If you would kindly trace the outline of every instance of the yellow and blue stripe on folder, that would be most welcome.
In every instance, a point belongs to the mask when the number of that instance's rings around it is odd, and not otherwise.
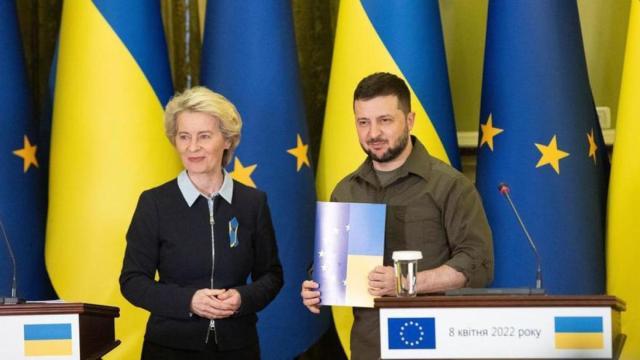
[[[555,345],[556,349],[602,349],[604,346],[603,323],[602,317],[572,316],[560,316],[555,318]]]
[[[24,356],[57,356],[72,355],[72,331],[70,323],[56,323],[52,324],[24,324]]]

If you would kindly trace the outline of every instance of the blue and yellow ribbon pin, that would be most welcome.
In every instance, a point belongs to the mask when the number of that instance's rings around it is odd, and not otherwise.
[[[236,217],[233,217],[229,222],[229,235],[230,247],[233,248],[238,246],[239,242],[237,237],[238,227],[239,223]]]

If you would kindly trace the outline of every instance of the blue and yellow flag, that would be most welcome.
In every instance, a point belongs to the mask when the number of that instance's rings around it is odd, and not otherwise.
[[[299,295],[301,283],[307,276],[307,268],[311,263],[313,254],[315,199],[312,168],[309,159],[305,116],[299,81],[290,0],[249,2],[226,0],[208,2],[206,15],[202,64],[202,83],[225,96],[236,105],[244,121],[240,145],[230,166],[233,178],[245,184],[265,191],[268,195],[285,279],[283,289],[273,303],[260,313],[258,325],[262,354],[265,359],[291,359],[311,346],[327,328],[330,322],[329,314],[313,315],[303,306]]]
[[[638,223],[640,207],[640,115],[640,104],[638,100],[640,95],[640,0],[632,0],[631,8],[618,113],[615,143],[613,154],[609,195],[607,227],[607,292],[624,300],[628,308],[622,315],[622,331],[628,338],[623,350],[621,359],[640,359],[640,296],[640,283],[634,269],[640,258],[640,227]]]
[[[0,1],[0,73],[2,77],[0,84],[0,104],[4,104],[0,115],[0,220],[3,222],[16,259],[17,287],[17,296],[30,300],[45,299],[54,297],[44,265],[45,189],[42,179],[41,162],[42,158],[37,137],[38,133],[32,112],[32,101],[29,91],[17,19],[15,1]],[[13,269],[12,262],[2,234],[0,232],[0,296],[11,296]]]
[[[401,7],[394,1],[340,1],[330,81],[317,176],[318,200],[328,201],[334,187],[342,178],[356,169],[366,157],[358,142],[353,111],[353,92],[360,80],[374,72],[391,72],[404,79],[411,90],[412,110],[417,114],[413,132],[427,148],[430,154],[459,168],[459,158],[448,77],[443,37],[438,2],[415,0],[403,2]],[[344,347],[348,349],[348,339],[352,321],[351,308],[333,308],[338,332]]]
[[[109,355],[116,359],[138,359],[148,313],[131,305],[121,296],[118,281],[125,245],[125,235],[139,195],[142,191],[175,177],[180,168],[179,161],[163,131],[163,107],[172,93],[167,51],[161,20],[160,3],[154,0],[137,1],[113,0],[70,0],[64,2],[59,42],[52,131],[50,177],[50,196],[46,246],[46,262],[54,287],[61,299],[119,306],[122,315],[116,323],[116,335],[124,342]]]
[[[594,317],[586,316],[558,316],[554,318],[555,345],[555,349],[604,349],[603,318],[599,316]]]
[[[23,329],[24,347],[24,353],[25,357],[48,356],[69,356],[73,354],[72,337],[72,323],[48,323],[46,324],[25,324]]]
[[[589,84],[576,1],[547,0],[531,1],[494,0],[490,2],[486,43],[477,171],[477,183],[494,236],[495,266],[494,287],[521,287],[534,285],[536,268],[535,257],[510,207],[497,188],[499,183],[506,182],[511,186],[511,196],[538,247],[542,263],[544,287],[550,294],[598,294],[604,291],[604,238],[606,194],[609,164]]]

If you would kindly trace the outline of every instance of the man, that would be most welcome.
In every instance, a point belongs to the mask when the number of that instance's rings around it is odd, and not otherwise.
[[[374,296],[395,296],[396,290],[391,254],[396,250],[420,250],[424,256],[417,267],[424,270],[417,274],[417,293],[429,293],[464,287],[484,287],[493,280],[493,253],[491,232],[478,194],[473,184],[455,169],[430,155],[418,139],[409,135],[415,120],[415,113],[411,112],[409,89],[403,80],[390,73],[375,73],[361,80],[354,93],[354,109],[356,126],[360,144],[368,157],[357,170],[340,181],[332,193],[331,200],[341,202],[387,203],[384,258],[384,266],[378,266],[368,274],[369,293]],[[352,360],[380,358],[379,329],[379,314],[376,309],[354,308],[354,322],[351,334]],[[301,293],[304,305],[313,313],[319,313],[320,292],[318,284],[312,281],[304,281]]]

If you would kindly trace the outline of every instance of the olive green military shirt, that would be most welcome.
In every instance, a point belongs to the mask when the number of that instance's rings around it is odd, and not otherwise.
[[[493,251],[491,231],[479,196],[474,185],[462,174],[447,164],[429,155],[419,140],[412,136],[413,148],[406,162],[393,173],[394,179],[390,179],[385,186],[381,186],[371,160],[367,159],[357,170],[340,181],[332,193],[331,200],[341,202],[383,203],[387,205],[385,236],[384,265],[392,266],[392,252],[398,250],[421,250],[424,258],[418,262],[418,271],[432,269],[445,264],[464,274],[467,280],[465,287],[485,287],[493,280]],[[377,309],[354,308],[354,322],[351,334],[352,359],[378,359],[380,355],[379,330],[379,315]]]

